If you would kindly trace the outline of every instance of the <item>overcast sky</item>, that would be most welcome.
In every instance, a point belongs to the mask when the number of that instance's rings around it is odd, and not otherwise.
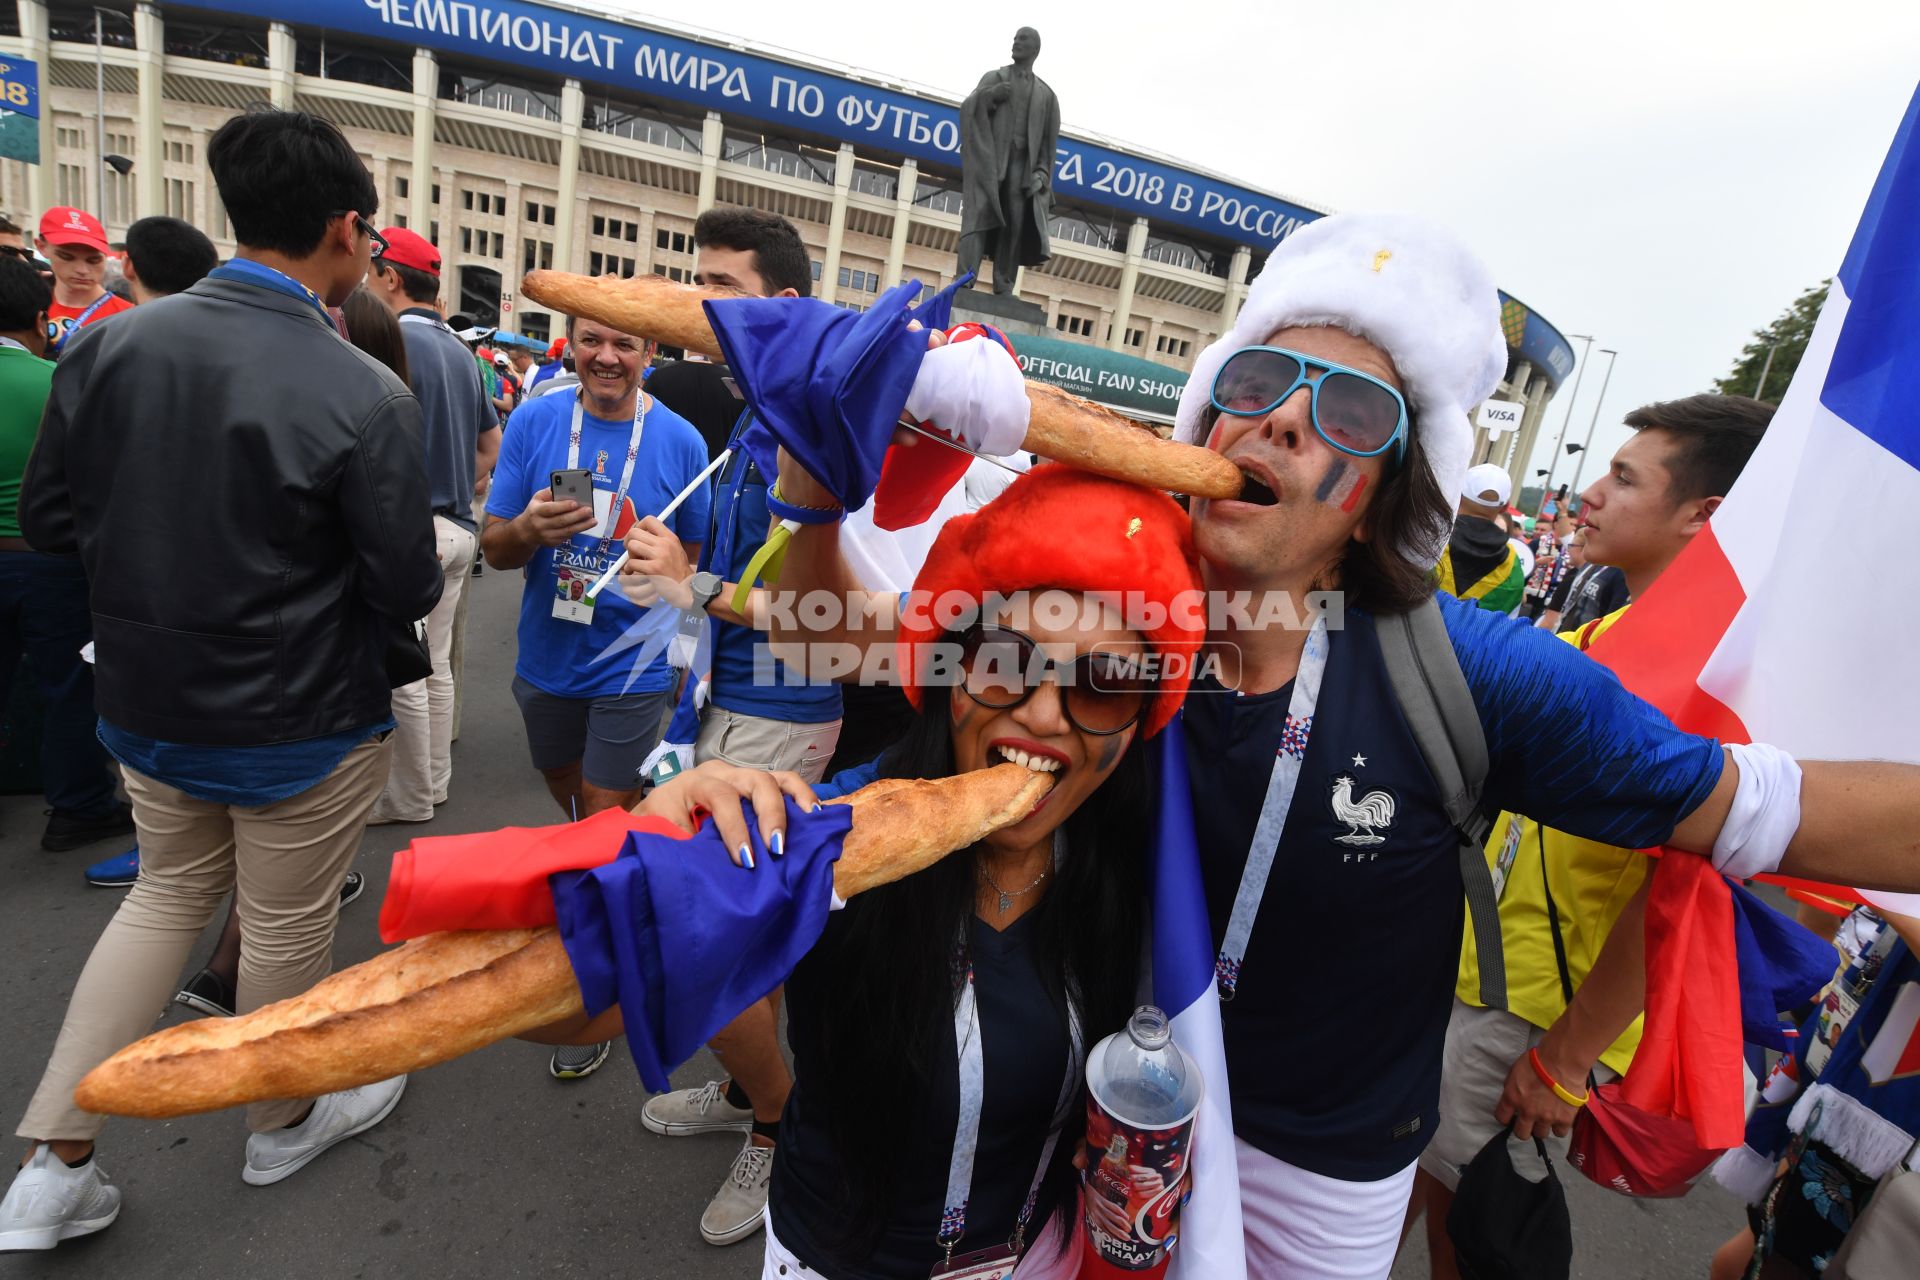
[[[1032,24],[1044,38],[1036,70],[1057,90],[1067,126],[1106,134],[1325,208],[1412,210],[1446,222],[1487,258],[1500,284],[1563,330],[1596,337],[1569,439],[1584,438],[1606,366],[1601,347],[1619,350],[1593,451],[1604,458],[1626,434],[1618,419],[1637,404],[1701,391],[1728,369],[1748,336],[1837,267],[1899,118],[1920,80],[1920,4],[1914,1],[1626,0],[1588,6],[1502,0],[1187,0],[827,6],[782,0],[735,0],[675,19],[964,95],[986,69],[1005,63],[1013,30]],[[1543,466],[1568,407],[1572,379],[1549,407],[1535,465]],[[635,13],[661,12],[660,3],[608,0]]]

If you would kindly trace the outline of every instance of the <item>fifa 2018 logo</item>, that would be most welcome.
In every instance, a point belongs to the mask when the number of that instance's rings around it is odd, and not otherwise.
[[[605,469],[608,458],[608,453],[604,450],[597,451],[595,462],[595,473],[604,477],[606,473]]]

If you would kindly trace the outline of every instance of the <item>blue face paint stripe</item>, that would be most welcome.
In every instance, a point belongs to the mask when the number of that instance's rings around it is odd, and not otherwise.
[[[1350,470],[1349,463],[1336,459],[1329,468],[1315,492],[1316,501],[1324,503],[1328,501],[1345,479]]]

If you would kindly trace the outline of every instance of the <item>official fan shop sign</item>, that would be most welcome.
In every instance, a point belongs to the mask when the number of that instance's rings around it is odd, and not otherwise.
[[[1525,405],[1519,402],[1499,400],[1489,400],[1482,403],[1476,415],[1476,425],[1492,435],[1497,436],[1518,428],[1524,415]]]
[[[539,70],[878,148],[958,170],[960,147],[958,110],[952,105],[684,36],[671,35],[564,8],[515,0],[196,0],[196,7],[328,28]],[[1268,248],[1319,215],[1314,211],[1213,178],[1063,135],[1054,165],[1057,192],[1260,248]]]
[[[37,63],[0,54],[0,158],[20,160],[32,164],[39,163],[39,122],[40,108]]]

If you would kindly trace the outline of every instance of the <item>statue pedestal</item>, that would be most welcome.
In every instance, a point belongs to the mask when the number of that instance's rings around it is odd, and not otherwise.
[[[952,313],[954,323],[970,321],[991,325],[1011,335],[1046,336],[1047,330],[1045,310],[1039,306],[1012,295],[1000,295],[974,287],[955,292]]]

